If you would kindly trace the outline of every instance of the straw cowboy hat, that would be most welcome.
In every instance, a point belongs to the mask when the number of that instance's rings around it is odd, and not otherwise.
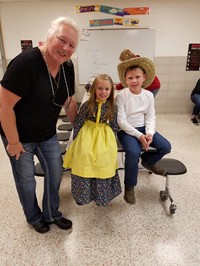
[[[145,88],[149,86],[153,81],[155,76],[155,67],[153,63],[150,59],[143,57],[139,57],[139,55],[137,55],[133,54],[130,50],[127,49],[122,51],[119,58],[122,62],[117,66],[118,72],[119,77],[120,81],[124,87],[127,87],[127,85],[125,81],[125,74],[128,68],[132,67],[137,66],[143,69],[146,75],[146,78],[144,82],[143,83],[143,88]]]

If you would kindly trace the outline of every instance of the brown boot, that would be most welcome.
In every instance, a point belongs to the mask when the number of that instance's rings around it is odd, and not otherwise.
[[[136,200],[135,198],[134,187],[129,187],[125,186],[125,190],[124,199],[127,203],[131,204],[135,204]]]
[[[159,175],[165,176],[166,174],[166,169],[162,168],[159,164],[160,163],[157,163],[153,165],[149,165],[145,162],[141,161],[143,162],[141,163],[143,167],[144,167],[148,170],[154,173],[154,174]]]

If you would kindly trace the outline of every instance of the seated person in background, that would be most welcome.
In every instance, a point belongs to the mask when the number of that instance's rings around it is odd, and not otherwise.
[[[153,62],[147,58],[137,57],[139,58],[129,58],[124,50],[120,57],[122,61],[118,66],[118,72],[120,81],[125,88],[116,97],[116,101],[118,109],[118,124],[121,129],[118,133],[118,138],[125,152],[125,177],[124,181],[125,187],[125,193],[124,198],[127,203],[134,204],[135,202],[135,198],[134,189],[137,184],[138,166],[140,155],[142,160],[142,165],[147,169],[158,175],[164,175],[167,173],[157,163],[162,157],[171,152],[171,146],[168,140],[155,131],[155,119],[154,97],[149,91],[143,89],[143,86],[146,87],[154,80],[155,70]],[[156,149],[156,151],[148,151],[150,145]],[[142,150],[146,150],[141,154]]]
[[[154,78],[154,79],[151,84],[146,87],[142,87],[149,91],[153,93],[154,97],[155,97],[159,90],[161,85],[160,82],[160,81],[156,75]],[[131,57],[132,58],[136,58],[141,56],[133,54],[130,50],[126,49],[127,50],[123,50],[127,52],[125,53],[128,54],[130,60]],[[122,84],[120,83],[119,83],[115,86],[117,90],[120,90],[124,88]],[[122,59],[120,58],[119,58],[120,60]],[[123,53],[122,56],[123,58]]]
[[[195,105],[193,109],[192,114],[191,120],[194,124],[199,125],[199,123],[197,119],[198,116],[200,112],[200,79],[199,79],[196,84],[196,85],[191,94],[191,100]]]

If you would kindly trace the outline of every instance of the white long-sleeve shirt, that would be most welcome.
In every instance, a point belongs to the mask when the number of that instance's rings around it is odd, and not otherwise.
[[[142,89],[141,94],[135,94],[130,91],[129,88],[126,88],[119,92],[119,93],[116,97],[116,101],[118,108],[118,117],[117,119],[119,127],[128,134],[133,136],[139,139],[142,133],[137,130],[136,127],[140,127],[145,126],[146,134],[150,134],[153,136],[155,132],[155,123],[156,123],[154,103],[154,98],[152,93],[146,90]]]

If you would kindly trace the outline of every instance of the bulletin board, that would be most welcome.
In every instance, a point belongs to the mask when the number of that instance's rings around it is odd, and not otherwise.
[[[86,31],[87,36],[80,40],[78,51],[78,68],[79,84],[86,84],[89,78],[96,75],[105,73],[111,76],[115,84],[119,82],[117,70],[117,65],[120,63],[119,56],[122,50],[129,49],[135,54],[146,57],[154,61],[155,47],[155,29],[143,28],[144,29],[126,28],[124,29],[90,29]]]

